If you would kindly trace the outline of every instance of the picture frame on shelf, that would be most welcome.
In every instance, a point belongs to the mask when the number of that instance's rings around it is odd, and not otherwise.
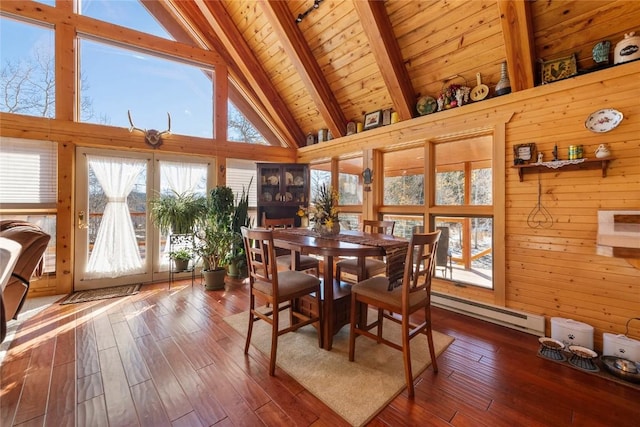
[[[517,165],[527,164],[535,160],[536,147],[535,143],[527,143],[525,144],[520,144],[514,145],[514,164]]]
[[[376,110],[378,111],[368,113],[365,115],[364,122],[364,130],[372,129],[378,127],[382,125],[382,110]]]

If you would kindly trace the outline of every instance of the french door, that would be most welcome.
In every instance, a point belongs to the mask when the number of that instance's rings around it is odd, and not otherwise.
[[[204,194],[213,183],[208,184],[208,177],[214,177],[212,163],[207,159],[161,155],[154,153],[141,153],[78,147],[76,155],[76,214],[74,290],[84,290],[155,281],[168,279],[168,265],[166,236],[161,236],[150,221],[147,210],[149,198],[156,194],[172,191],[180,192],[189,191]]]

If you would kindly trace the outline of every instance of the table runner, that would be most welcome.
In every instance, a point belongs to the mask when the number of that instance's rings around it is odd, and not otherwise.
[[[379,238],[374,235],[351,235],[342,233],[329,235],[322,235],[315,231],[305,228],[289,228],[277,230],[281,233],[287,233],[312,237],[318,237],[326,239],[337,240],[349,243],[371,246],[381,247],[385,251],[386,265],[386,275],[389,279],[389,291],[400,284],[403,278],[405,260],[408,248],[408,241],[404,239],[401,241],[396,240],[392,241],[385,239]],[[402,239],[397,237],[394,236],[395,239]]]

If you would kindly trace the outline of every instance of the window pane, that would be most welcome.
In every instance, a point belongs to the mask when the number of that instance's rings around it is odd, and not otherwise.
[[[423,226],[424,220],[422,215],[412,215],[390,214],[383,215],[383,220],[395,221],[394,231],[393,235],[406,238],[411,238],[415,226]]]
[[[140,0],[121,0],[117,1],[109,0],[83,0],[79,2],[80,6],[80,14],[107,22],[143,32],[167,39],[174,40],[173,38],[148,11]]]
[[[230,100],[227,104],[228,110],[228,125],[227,132],[229,141],[246,142],[246,143],[268,145],[265,139],[249,120],[242,114]]]
[[[123,127],[130,127],[126,111],[130,110],[135,126],[142,129],[165,130],[169,127],[167,113],[171,114],[171,133],[208,138],[213,137],[213,71],[182,63],[153,56],[143,53],[81,38],[80,45],[81,100],[83,105],[80,121]],[[84,108],[87,103],[91,108]]]
[[[492,168],[477,168],[472,169],[471,184],[471,191],[472,191],[470,204],[475,205],[492,205]]]
[[[54,32],[49,28],[33,24],[29,24],[0,16],[0,49],[2,61],[0,67],[0,89],[2,93],[0,100],[0,111],[25,115],[51,118],[55,118],[55,73]]]
[[[31,214],[26,214],[22,213],[18,214],[12,214],[11,212],[7,212],[0,215],[0,221],[11,220],[28,222],[38,226],[51,237],[44,254],[44,273],[55,273],[56,269],[56,214],[41,214],[37,213]]]
[[[383,154],[384,174],[384,205],[424,205],[424,147],[385,153]]]
[[[440,255],[437,258],[436,275],[443,278],[450,279],[456,282],[478,286],[489,289],[493,289],[493,256],[492,252],[493,240],[493,220],[489,217],[464,217],[448,216],[435,218],[435,226],[442,231],[438,251]]]
[[[314,164],[310,165],[310,195],[312,201],[315,195],[322,184],[326,185],[328,188],[331,184],[331,165],[328,161],[327,163]]]
[[[339,160],[339,189],[339,205],[362,205],[362,178],[363,162],[361,157],[344,160]]]
[[[257,174],[256,169],[256,163],[252,161],[236,159],[227,159],[226,178],[227,186],[232,188],[236,197],[241,197],[243,189],[248,192],[249,214],[253,225],[257,225],[256,213],[257,215],[257,201],[256,178]]]
[[[13,138],[0,137],[0,150],[2,154],[0,158],[0,199],[3,205],[14,204],[21,208],[55,208],[57,201],[57,146],[55,142],[28,140]]]
[[[340,225],[342,230],[362,230],[362,215],[354,213],[344,213],[340,212],[339,217]]]
[[[491,136],[482,136],[444,143],[435,144],[436,180],[436,205],[447,206],[480,205],[492,205],[492,140]]]

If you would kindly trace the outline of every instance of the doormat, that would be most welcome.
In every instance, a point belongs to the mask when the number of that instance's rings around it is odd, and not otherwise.
[[[141,284],[137,284],[133,285],[129,285],[114,287],[90,290],[75,292],[60,302],[61,305],[93,301],[133,295],[137,294],[140,290]]]

